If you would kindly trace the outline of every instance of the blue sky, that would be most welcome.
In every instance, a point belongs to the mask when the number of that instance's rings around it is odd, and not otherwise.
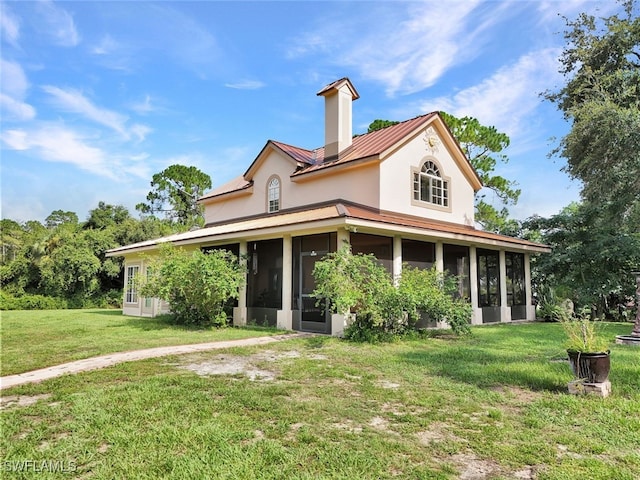
[[[583,1],[470,1],[456,2],[211,2],[1,2],[1,147],[2,217],[19,221],[42,220],[55,209],[75,211],[83,221],[99,201],[126,206],[136,217],[135,204],[144,201],[152,175],[175,163],[193,165],[210,175],[215,187],[244,172],[269,138],[310,149],[324,144],[323,99],[315,93],[337,78],[350,77],[361,97],[354,104],[354,133],[362,133],[375,118],[403,120],[435,110],[477,117],[484,125],[493,125],[510,136],[509,164],[499,166],[498,173],[518,182],[523,192],[517,206],[510,208],[512,216],[521,220],[535,213],[548,217],[579,197],[579,185],[560,170],[564,161],[547,157],[554,144],[552,137],[561,137],[569,127],[553,104],[542,101],[538,93],[564,84],[558,71],[558,56],[563,46],[564,15],[572,19],[582,11],[605,17],[619,7],[613,2]]]

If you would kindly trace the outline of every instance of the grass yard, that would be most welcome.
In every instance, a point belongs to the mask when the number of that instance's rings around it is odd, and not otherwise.
[[[25,462],[57,462],[67,472],[38,472],[38,478],[128,479],[187,478],[277,479],[360,478],[483,479],[640,479],[640,351],[628,346],[612,345],[611,398],[579,398],[565,393],[572,373],[564,357],[562,329],[556,324],[521,324],[474,328],[472,338],[425,338],[378,345],[354,344],[328,337],[291,340],[260,348],[253,347],[146,360],[6,390],[1,419],[4,478],[33,478],[33,471],[17,472]],[[607,326],[611,336],[630,332],[631,324]]]
[[[278,333],[275,329],[255,328],[200,329],[174,325],[168,322],[166,318],[144,318],[123,316],[120,310],[97,309],[93,310],[6,311],[0,312],[0,338],[1,342],[0,371],[2,376],[30,371],[36,369],[109,353],[164,346],[199,343],[222,340],[231,340],[255,336],[270,335]]]

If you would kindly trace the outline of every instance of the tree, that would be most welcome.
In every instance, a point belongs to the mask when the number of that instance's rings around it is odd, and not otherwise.
[[[481,124],[476,118],[468,117],[458,118],[445,112],[441,112],[442,117],[483,182],[484,187],[493,191],[504,205],[516,205],[521,191],[516,187],[516,183],[494,173],[498,162],[507,163],[509,158],[501,152],[510,145],[510,138],[505,134],[500,132],[493,126],[488,127]],[[514,220],[508,219],[508,211],[506,207],[499,210],[485,200],[486,195],[481,191],[476,196],[476,222],[480,223],[486,230],[502,233],[510,233],[514,227]]]
[[[1,249],[0,258],[0,266],[8,263],[16,258],[17,253],[22,245],[23,241],[24,232],[20,224],[10,219],[1,219],[0,222]]]
[[[78,218],[76,213],[70,211],[54,210],[45,220],[45,224],[47,228],[52,229],[64,224],[69,224],[76,225],[78,222]]]
[[[139,203],[135,208],[143,214],[164,213],[167,219],[183,227],[189,227],[195,225],[202,225],[204,221],[202,206],[197,204],[197,199],[212,185],[210,177],[195,167],[176,164],[168,167],[163,171],[153,175],[151,183],[153,190],[149,192],[146,198],[148,203]]]
[[[246,277],[246,269],[233,254],[225,250],[216,250],[205,253],[198,249],[190,252],[167,244],[161,247],[159,255],[151,260],[147,278],[141,281],[141,292],[143,296],[160,298],[169,302],[177,322],[187,324],[224,326],[228,320],[224,311],[225,303],[230,299],[236,299],[239,295],[239,288],[244,284]]]
[[[385,128],[399,123],[398,121],[385,120],[381,119],[376,119],[369,125],[367,134],[368,133],[372,133],[371,132]]]
[[[508,146],[510,141],[506,134],[498,132],[496,128],[483,126],[478,120],[472,117],[457,118],[445,112],[440,112],[443,119],[460,145],[463,151],[481,179],[485,187],[491,189],[504,205],[516,204],[520,194],[520,190],[516,188],[516,183],[493,173],[498,162],[508,162],[508,157],[500,152]],[[475,220],[486,230],[506,234],[510,234],[517,229],[517,221],[508,218],[508,211],[506,207],[499,210],[485,200],[485,194],[480,192],[476,196],[476,207]],[[383,120],[377,119],[369,125],[369,132],[397,124],[397,121]]]
[[[121,205],[114,206],[101,201],[100,201],[97,208],[90,210],[87,220],[82,227],[85,229],[105,229],[113,226],[122,224],[131,217],[127,208]]]
[[[619,315],[619,305],[624,304],[626,298],[631,298],[634,290],[634,281],[628,273],[640,264],[640,236],[621,230],[616,224],[606,220],[606,207],[587,203],[572,203],[557,214],[549,218],[533,217],[523,222],[523,227],[531,232],[539,232],[541,241],[551,246],[553,250],[552,254],[537,257],[532,264],[532,277],[536,285],[552,289],[558,298],[571,298],[578,307],[594,307],[596,314],[614,318]]]
[[[635,0],[627,0],[621,3],[623,13],[600,19],[583,13],[574,22],[566,19],[567,29],[564,36],[567,43],[560,58],[561,64],[560,72],[566,77],[566,86],[555,92],[547,92],[543,95],[548,101],[554,102],[572,124],[569,132],[551,154],[558,154],[567,160],[565,171],[583,183],[582,196],[584,200],[604,207],[603,213],[613,221],[635,227],[638,233],[640,222],[640,17],[633,14],[636,7]]]

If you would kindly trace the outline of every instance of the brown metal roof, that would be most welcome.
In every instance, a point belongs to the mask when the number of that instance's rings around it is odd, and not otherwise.
[[[321,161],[324,156],[324,148],[319,148],[314,150],[310,150],[297,147],[280,142],[274,141],[270,141],[286,154],[293,158],[295,160],[300,163],[304,163],[312,166],[319,158]]]
[[[453,238],[462,242],[491,245],[497,243],[519,250],[526,250],[534,252],[549,252],[551,247],[521,239],[478,230],[473,227],[377,211],[364,206],[338,200],[329,203],[310,207],[304,210],[284,211],[278,214],[269,214],[243,219],[233,222],[214,225],[196,230],[115,248],[107,251],[107,256],[118,256],[130,253],[152,250],[162,243],[170,242],[180,245],[215,241],[219,235],[232,235],[238,239],[254,236],[267,229],[283,230],[291,232],[291,228],[312,228],[314,223],[334,219],[336,226],[366,222],[373,231],[378,229],[387,231],[404,227],[413,230],[416,234],[430,237]]]
[[[293,177],[328,168],[365,158],[380,155],[388,149],[393,146],[422,125],[426,123],[432,118],[437,115],[437,112],[432,112],[373,132],[355,136],[352,141],[352,145],[339,154],[338,158],[334,161],[324,162],[324,151],[322,156],[318,155],[317,160],[308,166],[297,171],[292,174]]]
[[[435,117],[439,117],[438,112],[432,112],[373,132],[355,136],[352,141],[352,145],[339,154],[336,159],[329,161],[324,161],[324,148],[322,147],[311,150],[290,145],[285,143],[269,140],[252,165],[258,160],[266,149],[271,145],[277,148],[299,164],[304,164],[290,174],[292,179],[300,176],[369,158],[374,158],[384,153],[389,149],[393,147],[413,132],[429,122]],[[238,177],[232,181],[210,192],[200,199],[207,199],[249,187],[249,179]],[[461,154],[469,165],[469,170],[476,179],[479,186],[481,181],[462,152]],[[252,166],[245,174],[249,172]]]
[[[359,94],[348,77],[344,77],[331,83],[326,86],[317,93],[318,96],[324,96],[328,94],[331,90],[337,90],[345,84],[346,84],[351,91],[352,96],[352,100],[356,100],[359,98]]]
[[[211,198],[229,193],[234,192],[240,191],[251,187],[252,183],[253,182],[245,180],[243,176],[239,176],[224,184],[212,190],[198,199],[198,201],[206,200]]]
[[[537,251],[550,251],[550,247],[537,243],[514,237],[507,236],[476,229],[472,226],[463,225],[440,221],[389,213],[384,213],[362,206],[345,203],[342,204],[345,211],[345,216],[352,218],[399,226],[412,227],[428,231],[446,233],[464,236],[477,240],[488,240],[508,243],[521,246],[532,247]]]

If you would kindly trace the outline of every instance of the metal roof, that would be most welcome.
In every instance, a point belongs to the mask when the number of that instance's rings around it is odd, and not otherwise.
[[[208,242],[215,242],[220,237],[240,239],[249,239],[257,237],[269,230],[274,237],[284,233],[293,234],[302,230],[322,226],[332,229],[342,226],[355,226],[366,227],[373,233],[392,235],[402,233],[434,239],[440,238],[471,244],[497,245],[515,250],[537,252],[549,252],[551,247],[521,239],[478,230],[473,227],[438,221],[382,212],[364,206],[338,200],[332,203],[314,206],[303,210],[285,211],[278,214],[267,214],[214,225],[196,230],[177,234],[107,250],[107,256],[118,256],[130,253],[154,250],[159,244],[168,242],[178,245],[198,244]]]

